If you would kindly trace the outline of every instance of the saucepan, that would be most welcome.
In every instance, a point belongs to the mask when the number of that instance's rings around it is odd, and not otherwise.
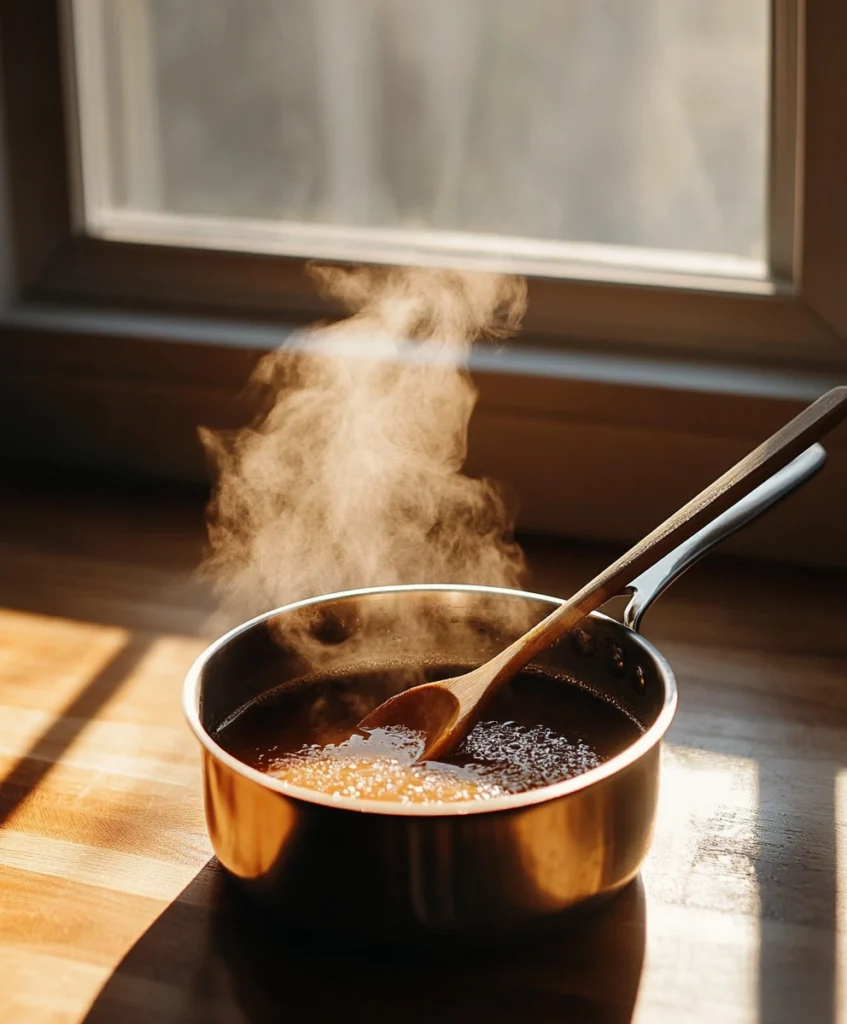
[[[634,879],[650,847],[656,816],[661,746],[678,704],[673,670],[659,650],[640,634],[641,619],[659,595],[708,550],[796,489],[824,465],[825,451],[817,443],[637,579],[626,590],[630,597],[622,622],[598,611],[537,659],[537,667],[562,679],[574,679],[627,712],[644,730],[634,742],[603,764],[564,782],[482,802],[439,806],[344,800],[285,784],[237,760],[216,741],[217,730],[242,706],[304,672],[301,655],[281,641],[288,627],[314,621],[328,638],[323,668],[328,672],[345,671],[370,643],[367,629],[401,606],[406,620],[436,622],[439,629],[380,639],[380,657],[399,655],[420,664],[481,664],[561,603],[557,597],[491,587],[438,584],[371,588],[322,596],[275,609],[228,632],[197,658],[184,683],[184,711],[202,749],[206,819],[214,851],[236,886],[287,927],[366,941],[488,937],[550,926],[615,894]]]

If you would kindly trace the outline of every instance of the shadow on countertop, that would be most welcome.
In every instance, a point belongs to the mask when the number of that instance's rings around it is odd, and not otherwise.
[[[646,899],[640,877],[614,900],[555,936],[523,940],[513,945],[446,953],[395,947],[380,950],[318,949],[303,938],[274,936],[266,922],[247,905],[213,859],[138,940],[111,975],[84,1019],[84,1024],[111,1024],[115,1021],[220,1024],[284,1021],[301,1014],[316,1020],[402,1020],[405,1024],[485,1021],[508,1022],[576,1020],[590,1024],[617,1024],[631,1020],[642,972],[646,929]]]

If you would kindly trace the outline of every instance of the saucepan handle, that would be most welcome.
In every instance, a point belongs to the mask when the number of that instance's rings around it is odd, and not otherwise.
[[[657,598],[692,565],[718,544],[759,517],[793,492],[818,472],[825,463],[826,453],[823,447],[816,443],[726,511],[635,579],[627,589],[632,595],[624,613],[624,623],[635,631],[639,630],[644,615]]]

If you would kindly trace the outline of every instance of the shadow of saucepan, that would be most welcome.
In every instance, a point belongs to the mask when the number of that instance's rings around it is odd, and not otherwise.
[[[110,977],[87,1014],[84,1024],[105,1024],[120,1020],[166,1024],[176,1022],[265,1024],[305,1013],[315,1020],[404,1020],[404,1024],[485,1020],[495,1022],[574,1020],[613,1024],[630,1021],[638,990],[644,955],[646,919],[645,891],[639,878],[614,900],[555,935],[484,948],[425,950],[402,947],[361,950],[322,947],[304,937],[278,935],[272,923],[251,908],[229,882],[215,860],[210,862],[133,946]]]

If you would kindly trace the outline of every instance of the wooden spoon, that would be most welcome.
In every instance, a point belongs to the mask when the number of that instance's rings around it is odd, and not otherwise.
[[[358,727],[365,731],[391,726],[404,726],[424,735],[424,747],[417,761],[437,759],[449,753],[468,735],[488,700],[535,656],[566,634],[586,616],[619,593],[642,572],[809,447],[847,416],[847,387],[841,386],[826,393],[592,580],[568,601],[487,663],[459,677],[415,686],[385,701],[364,718]]]

